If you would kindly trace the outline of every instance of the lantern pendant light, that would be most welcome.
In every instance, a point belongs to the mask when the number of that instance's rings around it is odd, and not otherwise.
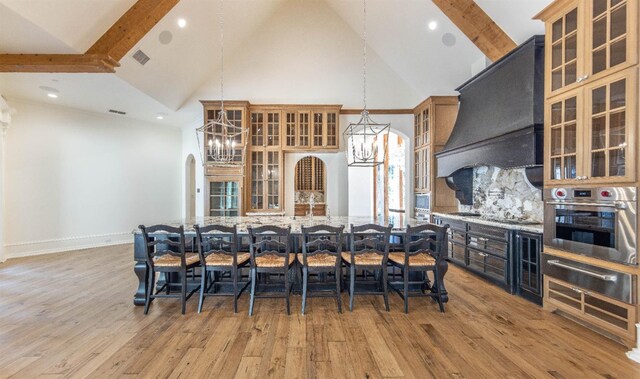
[[[196,129],[196,134],[201,153],[203,165],[212,166],[233,167],[244,166],[246,150],[246,137],[248,130],[243,128],[240,120],[229,121],[227,112],[224,107],[224,0],[220,0],[220,12],[219,16],[220,36],[221,78],[220,84],[221,90],[221,95],[220,109],[215,119],[210,121]]]
[[[367,109],[366,94],[367,76],[366,78],[367,48],[366,7],[366,0],[363,0],[363,107],[360,120],[356,123],[350,123],[343,134],[346,144],[346,150],[348,166],[355,167],[374,167],[383,164],[388,146],[387,138],[390,128],[390,123],[378,123],[371,120]],[[379,151],[380,146],[382,151]]]

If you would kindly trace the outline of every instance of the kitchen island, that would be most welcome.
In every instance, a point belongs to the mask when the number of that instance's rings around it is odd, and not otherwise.
[[[166,225],[178,227],[184,225],[187,248],[195,250],[195,232],[193,228],[194,223],[203,226],[212,225],[237,226],[238,237],[242,240],[240,245],[248,246],[248,226],[254,227],[268,225],[280,227],[291,227],[291,233],[293,237],[292,246],[294,252],[300,253],[299,244],[302,226],[310,227],[316,225],[344,226],[345,239],[347,238],[351,225],[375,224],[384,226],[392,225],[392,239],[400,243],[406,231],[406,225],[414,226],[428,223],[400,215],[396,215],[384,220],[368,217],[345,216],[321,217],[262,216],[228,217],[202,217],[165,223]],[[136,228],[132,233],[134,237],[134,271],[138,279],[138,287],[134,295],[134,305],[144,305],[148,277],[145,247],[141,231]],[[448,262],[444,259],[440,259],[438,265],[438,276],[435,284],[445,291],[444,302],[448,301],[443,279],[448,269]],[[344,244],[346,250],[349,244]],[[194,282],[190,285],[199,285]]]

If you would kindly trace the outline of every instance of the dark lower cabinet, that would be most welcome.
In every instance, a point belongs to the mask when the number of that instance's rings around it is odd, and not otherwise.
[[[435,215],[434,222],[439,225],[450,224],[448,235],[448,258],[451,262],[472,272],[502,287],[507,291],[539,304],[542,304],[542,281],[540,267],[540,259],[542,248],[542,235],[526,232],[495,227],[477,223],[443,218]]]
[[[517,253],[516,267],[517,273],[517,286],[516,290],[519,295],[538,304],[542,304],[543,290],[543,284],[541,270],[542,235],[538,234],[519,231],[516,235],[515,241]]]

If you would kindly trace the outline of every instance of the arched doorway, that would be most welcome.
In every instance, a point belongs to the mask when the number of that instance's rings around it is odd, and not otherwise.
[[[294,214],[297,216],[305,216],[311,212],[315,215],[327,215],[326,195],[326,164],[320,159],[313,156],[306,156],[298,161],[295,166],[294,177]]]
[[[384,136],[387,141],[387,149],[384,163],[373,168],[373,180],[374,184],[373,197],[374,213],[375,217],[379,219],[388,220],[390,216],[400,216],[405,215],[406,203],[406,145],[403,137],[391,130],[388,135]]]
[[[186,158],[185,169],[185,218],[188,219],[195,217],[196,213],[196,164],[194,156],[191,154]]]

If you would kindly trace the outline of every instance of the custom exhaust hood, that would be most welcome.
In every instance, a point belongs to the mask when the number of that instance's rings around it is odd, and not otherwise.
[[[495,166],[505,169],[525,167],[528,179],[535,186],[542,187],[544,94],[544,36],[534,36],[502,58],[456,89],[460,94],[459,112],[452,132],[442,151],[436,154],[437,162],[437,177],[447,177],[447,184],[456,191],[456,195],[463,205],[471,203],[472,168],[480,165]]]

